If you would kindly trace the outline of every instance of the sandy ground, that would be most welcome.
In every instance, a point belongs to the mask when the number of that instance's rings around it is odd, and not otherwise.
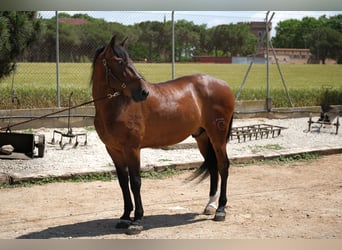
[[[317,160],[284,164],[250,165],[244,167],[233,165],[230,171],[227,213],[226,222],[214,222],[210,216],[201,215],[208,198],[209,180],[199,183],[184,181],[192,172],[186,171],[178,175],[163,179],[143,179],[142,194],[145,212],[144,224],[145,230],[139,234],[132,236],[126,235],[124,229],[116,229],[115,225],[123,211],[123,205],[120,188],[116,180],[110,182],[66,183],[53,183],[40,186],[0,189],[1,204],[0,215],[0,239],[29,238],[117,238],[131,239],[140,238],[178,239],[203,238],[232,238],[236,239],[257,238],[316,238],[320,239],[333,238],[342,238],[342,154],[321,157]]]

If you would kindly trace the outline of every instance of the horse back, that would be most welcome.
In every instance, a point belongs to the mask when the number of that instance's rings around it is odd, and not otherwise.
[[[183,89],[187,89],[188,87],[192,87],[198,100],[205,102],[209,102],[207,104],[218,102],[222,104],[226,103],[227,106],[233,107],[235,102],[233,93],[228,83],[225,81],[209,75],[203,74],[195,74],[181,77],[173,81],[169,81],[168,84],[174,84],[178,86]]]

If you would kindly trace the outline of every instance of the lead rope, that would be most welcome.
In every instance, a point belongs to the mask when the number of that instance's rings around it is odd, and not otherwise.
[[[37,120],[41,119],[60,113],[83,106],[102,100],[107,99],[111,99],[113,98],[121,95],[121,93],[117,91],[114,91],[114,93],[104,96],[85,102],[81,104],[70,107],[54,112],[41,116],[32,118],[28,120],[14,124],[10,125],[8,122],[8,126],[4,127],[0,127],[0,131],[2,130],[6,130],[6,132],[10,132],[12,127],[13,127],[27,123]],[[102,62],[105,68],[107,85],[109,81],[109,76],[110,76],[115,80],[116,78],[110,70],[107,65],[107,64],[105,57],[102,61]],[[122,82],[121,88],[126,88],[126,83]],[[139,80],[143,78],[141,77],[140,76]]]
[[[32,118],[28,120],[10,125],[9,125],[5,127],[0,127],[0,131],[2,130],[6,130],[6,132],[10,132],[12,127],[13,127],[27,123],[37,120],[41,119],[67,111],[69,111],[76,108],[100,101],[107,99],[111,99],[115,97],[119,96],[122,94],[119,92],[115,91],[114,93],[94,99],[91,100],[74,106],[70,107],[54,112],[41,116]]]

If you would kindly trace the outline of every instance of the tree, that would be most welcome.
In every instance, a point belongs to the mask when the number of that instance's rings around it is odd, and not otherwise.
[[[310,51],[314,56],[317,59],[321,60],[324,65],[327,58],[332,58],[339,62],[342,56],[342,34],[339,32],[329,27],[320,27],[315,30],[308,38],[310,45]]]
[[[290,48],[309,48],[314,58],[320,60],[324,64],[327,58],[334,58],[338,63],[342,63],[342,53],[341,49],[342,43],[342,15],[338,15],[328,18],[324,15],[317,19],[310,17],[304,17],[301,21],[292,19],[286,20],[279,23],[276,28],[276,36],[273,40],[274,47]]]
[[[156,21],[146,21],[140,23],[135,26],[140,31],[139,42],[141,43],[140,46],[135,46],[135,48],[139,48],[141,53],[140,54],[137,50],[135,55],[139,54],[141,58],[142,57],[146,58],[150,61],[158,61],[163,59],[165,51],[164,49],[165,43],[169,43],[171,35],[167,35],[165,28],[165,23],[160,22]]]
[[[337,15],[333,16],[326,20],[326,22],[327,26],[328,26],[333,29],[338,31],[342,32],[342,14]]]
[[[17,57],[22,54],[27,47],[34,42],[40,32],[41,28],[40,20],[41,19],[37,18],[37,13],[34,11],[0,11],[0,37],[1,35],[0,44],[0,79],[5,76],[9,75],[13,71]]]
[[[221,51],[223,56],[234,56],[247,55],[253,53],[255,50],[256,38],[250,31],[249,27],[246,24],[240,23],[239,24],[219,25],[214,28],[212,34],[212,42],[215,49],[215,55],[219,57]]]
[[[322,22],[318,20],[313,17],[305,17],[301,19],[303,20],[290,19],[279,22],[275,29],[276,29],[276,36],[272,40],[273,46],[280,48],[308,48],[309,46],[308,42],[308,38],[312,33],[316,29],[322,26]]]
[[[298,32],[301,20],[291,19],[290,19],[283,21],[279,22],[277,26],[275,28],[276,32],[276,36],[273,38],[272,42],[275,47],[282,48],[297,48],[299,47],[297,42]]]
[[[183,59],[187,60],[194,55],[196,50],[199,46],[200,42],[200,34],[196,31],[198,31],[197,26],[191,21],[182,20],[178,20],[175,24],[175,36],[176,52],[176,56],[177,60],[181,61]]]
[[[322,26],[322,22],[312,17],[304,17],[300,22],[296,31],[296,36],[295,34],[294,39],[295,40],[293,43],[295,47],[293,48],[307,48],[310,46],[308,38],[312,33],[313,31]]]
[[[76,34],[75,40],[76,38],[81,42],[74,48],[78,50],[77,51],[78,56],[77,60],[82,61],[90,61],[94,55],[94,51],[96,51],[96,48],[100,46],[105,46],[113,35],[114,33],[117,35],[118,39],[122,39],[126,34],[124,26],[120,24],[116,23],[108,23],[101,19],[96,19],[84,24],[74,26],[73,29]]]

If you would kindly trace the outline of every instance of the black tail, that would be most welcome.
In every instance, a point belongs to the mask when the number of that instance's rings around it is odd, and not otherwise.
[[[208,146],[207,153],[205,159],[205,160],[199,168],[186,180],[191,181],[198,179],[198,182],[202,182],[204,180],[209,176],[211,171],[217,171],[217,161],[215,153],[212,145],[210,141],[209,139],[208,142]]]
[[[233,120],[233,114],[230,121],[230,122],[227,136],[226,141],[229,142],[231,137],[232,132]]]
[[[188,181],[192,181],[200,177],[201,178],[197,181],[200,182],[204,180],[209,176],[211,172],[217,172],[217,160],[216,155],[211,142],[210,143],[210,139],[208,139],[208,144],[207,153],[205,157],[205,160],[199,168],[188,178],[187,179]],[[228,143],[231,136],[233,120],[233,116],[230,121],[228,131],[226,136],[226,140]]]

